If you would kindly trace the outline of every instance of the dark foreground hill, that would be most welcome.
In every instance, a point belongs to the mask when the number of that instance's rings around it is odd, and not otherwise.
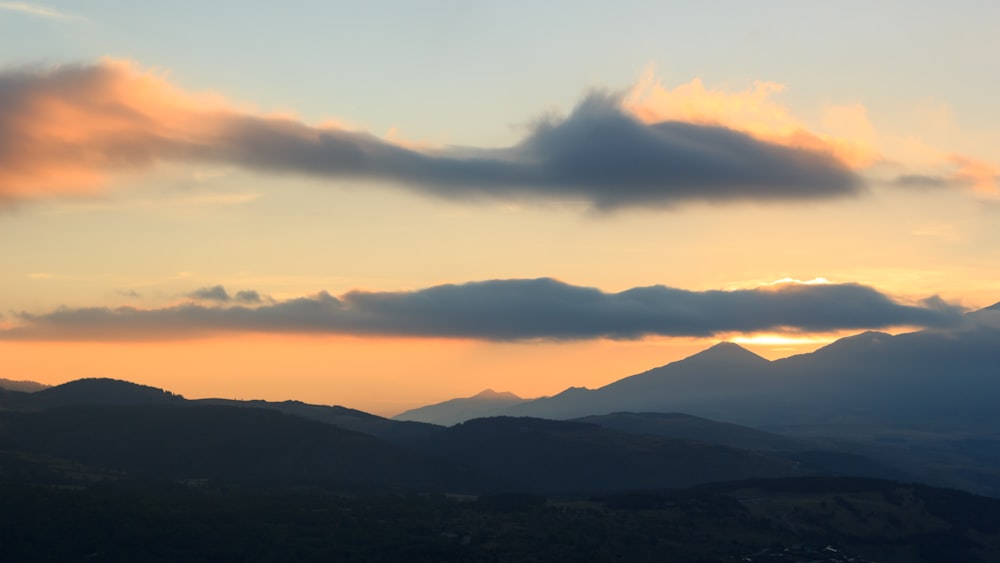
[[[675,488],[722,480],[828,473],[822,465],[790,455],[783,457],[705,443],[629,433],[583,423],[510,418],[480,419],[450,428],[419,423],[393,421],[351,409],[282,402],[207,400],[192,401],[156,388],[112,380],[93,379],[76,381],[37,393],[5,395],[0,412],[0,475],[29,476],[36,481],[75,485],[92,479],[147,480],[267,487],[313,487],[342,492],[374,491],[479,492],[498,490],[527,490],[539,492]]]
[[[628,434],[585,423],[526,418],[497,417],[472,420],[446,429],[413,446],[422,451],[487,471],[529,490],[545,492],[681,488],[695,484],[738,479],[800,475],[810,471],[795,460],[687,440],[675,440],[648,435]]]
[[[248,485],[266,487],[318,487],[338,491],[472,491],[488,489],[495,485],[475,472],[457,463],[444,461],[385,443],[371,436],[271,410],[220,406],[159,405],[135,406],[72,406],[30,411],[0,411],[0,477],[70,483],[86,482],[93,479],[165,480],[175,482],[202,482],[214,485]]]
[[[622,493],[569,497],[512,494],[462,498],[430,495],[331,495],[308,491],[211,490],[203,488],[101,484],[73,489],[0,484],[0,561],[191,561],[392,561],[437,562],[610,561],[633,562],[840,561],[896,563],[991,563],[1000,560],[1000,501],[947,490],[875,480],[798,478],[734,483],[668,493]]]

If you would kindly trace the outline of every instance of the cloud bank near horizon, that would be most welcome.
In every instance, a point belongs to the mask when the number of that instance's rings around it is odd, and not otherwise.
[[[45,341],[162,340],[197,338],[223,333],[269,333],[448,338],[503,341],[616,339],[627,340],[650,336],[706,337],[724,333],[785,332],[822,332],[902,326],[938,327],[959,324],[965,310],[935,297],[907,305],[867,286],[856,284],[809,284],[787,283],[742,290],[692,291],[661,286],[638,287],[613,294],[548,278],[497,280],[441,285],[413,291],[395,292],[351,291],[339,297],[326,293],[280,301],[261,299],[258,292],[244,289],[233,297],[221,286],[203,288],[190,294],[199,300],[157,309],[126,307],[61,308],[44,314],[14,313],[8,328],[0,330],[0,339]],[[238,296],[252,296],[264,303],[253,307]]]
[[[594,208],[606,210],[634,206],[665,207],[688,201],[788,201],[845,197],[860,193],[865,186],[853,169],[827,151],[772,142],[723,125],[672,120],[647,121],[625,109],[622,96],[592,91],[566,117],[541,120],[523,140],[506,148],[490,149],[463,147],[420,149],[366,133],[333,126],[313,126],[294,119],[242,110],[217,96],[197,95],[183,91],[162,78],[124,62],[107,60],[99,64],[59,66],[47,69],[8,70],[0,73],[0,204],[36,198],[100,193],[114,174],[149,171],[158,164],[176,162],[223,164],[266,173],[389,182],[432,196],[453,199],[527,200],[535,199],[584,201]]]

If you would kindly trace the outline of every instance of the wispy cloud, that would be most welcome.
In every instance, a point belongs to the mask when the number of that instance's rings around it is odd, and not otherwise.
[[[593,91],[567,116],[542,120],[516,145],[499,149],[461,148],[421,149],[335,126],[313,126],[290,118],[247,113],[219,99],[187,94],[157,75],[141,72],[128,63],[106,61],[101,64],[6,72],[0,76],[0,143],[13,148],[0,153],[0,200],[14,201],[41,196],[96,193],[104,190],[109,175],[119,172],[147,170],[160,163],[174,161],[229,166],[269,173],[290,173],[322,178],[392,182],[432,196],[454,199],[488,199],[505,201],[580,200],[602,210],[634,206],[669,206],[688,201],[785,201],[844,197],[860,193],[863,181],[845,164],[827,151],[772,142],[720,125],[670,120],[646,122],[624,109],[622,97]]]
[[[493,280],[399,292],[353,291],[338,297],[325,293],[280,301],[262,299],[256,291],[244,290],[232,295],[222,286],[200,288],[189,295],[195,300],[160,309],[120,308],[63,308],[43,314],[16,313],[16,326],[0,331],[0,338],[39,340],[118,340],[195,338],[217,333],[249,332],[372,335],[461,338],[494,341],[616,339],[635,339],[651,336],[709,336],[718,334],[770,332],[792,333],[884,328],[894,326],[945,326],[960,321],[964,309],[933,297],[916,303],[904,303],[867,286],[852,284],[810,284],[790,283],[733,291],[692,291],[661,286],[639,287],[614,294],[546,278],[538,279]]]
[[[72,20],[87,21],[84,17],[79,15],[63,12],[43,5],[23,2],[0,2],[0,10],[14,11],[39,17],[58,20]]]

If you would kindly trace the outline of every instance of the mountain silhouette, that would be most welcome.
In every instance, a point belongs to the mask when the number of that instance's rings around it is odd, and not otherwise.
[[[454,399],[406,411],[391,418],[398,421],[416,421],[448,426],[474,418],[492,416],[505,410],[510,407],[527,401],[510,392],[496,392],[489,388],[471,397]]]
[[[50,407],[74,405],[133,405],[178,404],[184,401],[183,397],[155,387],[137,384],[125,381],[105,378],[86,378],[68,382],[33,393],[29,399],[30,404],[39,407]]]
[[[35,392],[49,387],[48,385],[26,380],[13,380],[2,378],[0,378],[0,390],[23,392]]]
[[[975,432],[983,420],[999,421],[994,402],[1000,391],[1000,327],[978,319],[999,314],[991,309],[970,314],[968,323],[946,331],[932,329],[897,335],[870,331],[838,340],[813,352],[770,362],[734,344],[720,344],[685,359],[626,378],[594,390],[570,389],[554,396],[523,403],[503,411],[506,415],[566,419],[617,412],[678,412],[755,427],[786,428],[833,424],[886,425],[917,428],[962,428]]]
[[[571,388],[554,396],[520,404],[506,410],[504,414],[512,416],[531,416],[543,418],[564,419],[617,412],[681,412],[725,420],[729,410],[719,406],[721,401],[739,401],[765,395],[768,387],[777,383],[769,372],[770,362],[736,344],[722,343],[685,359],[619,380],[595,390]]]

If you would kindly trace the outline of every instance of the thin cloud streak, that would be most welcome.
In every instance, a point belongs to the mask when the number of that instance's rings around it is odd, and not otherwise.
[[[10,71],[0,74],[0,203],[34,198],[101,193],[115,173],[145,171],[167,162],[225,165],[274,174],[295,174],[333,180],[347,179],[395,183],[434,197],[464,200],[582,200],[599,210],[638,206],[667,207],[683,202],[784,201],[848,197],[862,192],[863,182],[847,165],[826,152],[771,142],[723,126],[675,121],[645,122],[623,109],[621,96],[592,91],[568,116],[540,121],[529,135],[513,146],[497,149],[454,147],[434,150],[413,148],[365,133],[334,127],[315,127],[293,119],[242,112],[218,97],[196,96],[176,88],[160,76],[141,72],[128,63],[106,61],[97,65],[63,66],[45,70]]]
[[[84,21],[87,19],[78,15],[66,13],[41,5],[22,2],[0,2],[0,10],[13,11],[40,17],[59,20],[77,20]]]
[[[285,333],[475,339],[490,341],[637,339],[649,336],[705,337],[725,333],[781,332],[786,333],[823,332],[852,329],[876,329],[897,326],[949,326],[962,321],[964,309],[933,297],[914,304],[902,303],[870,287],[856,284],[787,284],[732,291],[691,291],[661,286],[639,287],[616,293],[572,285],[549,278],[486,281],[444,285],[408,292],[349,292],[338,298],[326,293],[282,301],[262,300],[256,291],[244,290],[232,296],[221,286],[201,288],[190,295],[198,300],[160,309],[118,308],[63,308],[44,314],[16,313],[16,326],[0,331],[0,340],[162,340],[196,338],[219,333]]]

